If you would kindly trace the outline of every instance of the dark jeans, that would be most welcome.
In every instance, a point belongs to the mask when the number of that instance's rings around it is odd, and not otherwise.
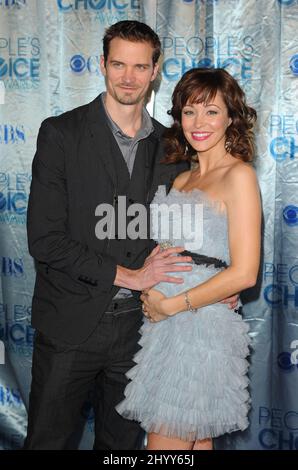
[[[116,450],[141,448],[144,433],[136,422],[124,419],[115,411],[115,407],[124,397],[124,390],[128,380],[124,375],[134,364],[132,357],[138,349],[139,332],[142,322],[142,313],[139,303],[134,299],[112,301],[97,327],[84,343],[77,345],[70,345],[36,332],[32,368],[32,381],[29,405],[28,432],[23,449],[74,449],[74,436],[84,423],[83,410],[93,385],[95,384],[95,434],[94,449]]]

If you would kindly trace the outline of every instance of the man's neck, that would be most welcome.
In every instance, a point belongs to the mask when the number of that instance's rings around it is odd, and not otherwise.
[[[105,96],[105,106],[112,120],[118,125],[122,132],[131,137],[135,136],[141,127],[142,121],[143,101],[139,103],[132,105],[124,105],[117,102],[109,95],[107,93]]]

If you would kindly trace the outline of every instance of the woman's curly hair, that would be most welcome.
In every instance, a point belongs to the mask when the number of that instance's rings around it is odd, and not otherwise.
[[[164,162],[169,163],[177,162],[183,160],[192,161],[197,153],[195,149],[193,149],[184,136],[181,122],[182,110],[186,104],[203,103],[208,104],[213,100],[217,92],[220,92],[228,110],[228,116],[233,120],[226,131],[226,150],[233,156],[244,161],[252,161],[254,153],[254,139],[253,128],[257,115],[255,110],[247,105],[245,99],[245,95],[235,79],[225,69],[220,69],[194,68],[185,73],[175,87],[172,97],[172,108],[167,113],[172,116],[174,121],[171,127],[165,131],[164,138],[165,157]]]

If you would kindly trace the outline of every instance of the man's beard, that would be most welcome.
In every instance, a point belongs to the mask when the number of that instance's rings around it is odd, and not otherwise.
[[[115,92],[115,97],[117,101],[121,104],[126,105],[133,105],[138,104],[141,100],[142,102],[143,97],[142,93],[135,95],[129,93],[125,94],[125,92],[122,94]]]

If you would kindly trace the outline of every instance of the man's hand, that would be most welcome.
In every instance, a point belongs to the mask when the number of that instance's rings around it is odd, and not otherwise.
[[[152,250],[152,251],[145,261],[143,266],[141,268],[134,270],[125,268],[121,266],[117,266],[117,273],[114,281],[114,285],[135,290],[142,290],[151,288],[160,282],[167,282],[179,284],[184,283],[183,278],[169,275],[168,273],[175,272],[184,272],[192,270],[192,265],[188,264],[183,266],[182,263],[192,263],[192,258],[188,256],[176,256],[180,253],[184,251],[184,247],[173,247],[162,250],[159,245]]]
[[[239,294],[235,294],[234,296],[227,298],[221,301],[221,303],[228,304],[230,309],[235,309],[237,307],[239,298]]]
[[[166,282],[180,284],[184,282],[183,278],[167,275],[171,272],[183,272],[192,270],[192,266],[189,264],[186,266],[182,266],[181,263],[188,263],[192,262],[192,258],[188,256],[174,256],[185,250],[183,247],[178,247],[168,248],[162,251],[159,245],[157,245],[146,259],[142,268],[136,270],[136,279],[138,283],[138,290],[149,289],[160,282]]]

